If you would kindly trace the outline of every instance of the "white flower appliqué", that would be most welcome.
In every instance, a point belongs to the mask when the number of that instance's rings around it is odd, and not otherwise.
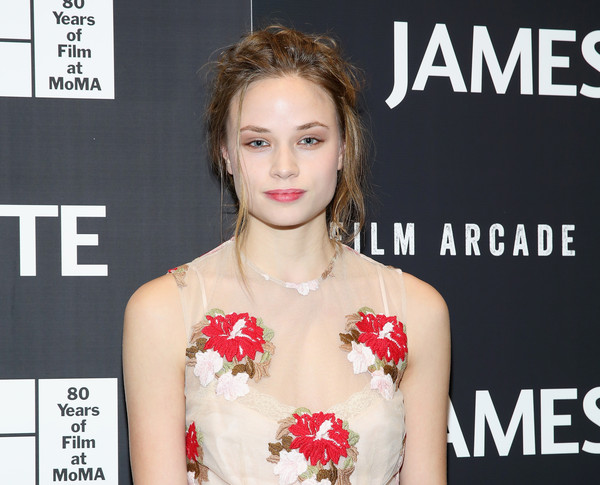
[[[275,466],[273,470],[276,475],[279,475],[279,485],[290,485],[294,483],[298,480],[298,476],[305,472],[308,468],[308,464],[303,455],[296,450],[289,451],[283,450],[279,453],[280,461]]]
[[[231,371],[229,371],[218,378],[216,389],[216,395],[223,395],[226,400],[233,401],[238,397],[246,395],[249,391],[249,387],[247,383],[249,376],[246,372],[240,372],[234,376]]]
[[[330,480],[326,479],[322,479],[321,481],[317,481],[315,478],[311,477],[301,482],[302,484],[303,485],[332,485]]]
[[[323,480],[319,481],[312,477],[307,479],[302,482],[301,481],[302,485],[332,485],[330,480],[326,479],[321,479]]]
[[[187,479],[188,485],[199,485],[199,484],[198,480],[196,480],[193,472],[187,472]]]
[[[394,393],[394,384],[390,375],[384,373],[383,369],[379,369],[371,373],[371,377],[372,376],[370,385],[371,389],[378,390],[383,397],[388,400],[392,400]]]
[[[223,357],[213,350],[208,350],[205,352],[196,352],[196,364],[193,371],[195,376],[199,377],[200,383],[205,387],[215,379],[215,374],[223,368]]]
[[[375,364],[375,357],[371,349],[363,344],[351,341],[352,349],[347,356],[348,360],[353,364],[353,369],[355,374],[363,373],[367,371],[369,366]]]

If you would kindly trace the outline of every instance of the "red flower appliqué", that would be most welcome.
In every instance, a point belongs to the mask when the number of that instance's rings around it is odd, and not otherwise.
[[[314,466],[319,462],[323,465],[327,464],[330,460],[337,465],[341,456],[347,457],[347,449],[351,447],[348,441],[349,435],[348,430],[344,429],[342,420],[338,418],[332,413],[317,412],[313,414],[295,414],[292,416],[296,419],[296,423],[289,426],[289,431],[294,437],[289,448],[294,449],[298,449],[305,457]]]
[[[211,323],[202,329],[202,333],[208,337],[208,339],[205,345],[205,350],[213,349],[223,356],[226,360],[231,361],[235,356],[239,362],[246,356],[250,359],[254,359],[257,352],[263,352],[263,345],[265,341],[263,337],[263,328],[257,325],[256,317],[251,317],[248,313],[232,313],[225,315],[218,314],[214,316],[206,315],[207,320]]]
[[[381,314],[375,314],[359,312],[362,319],[356,323],[356,327],[361,333],[357,341],[365,344],[376,354],[379,359],[389,361],[393,360],[395,364],[404,359],[407,352],[407,337],[403,329],[402,323],[399,323],[396,316],[388,316]]]
[[[196,431],[195,422],[192,422],[187,431],[186,436],[186,453],[188,460],[192,461],[196,459],[199,455],[198,450],[199,444]]]

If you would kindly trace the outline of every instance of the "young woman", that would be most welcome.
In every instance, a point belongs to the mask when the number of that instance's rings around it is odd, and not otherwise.
[[[353,67],[343,60],[335,43],[327,37],[306,35],[283,27],[272,27],[247,35],[221,55],[207,117],[210,151],[218,173],[234,188],[239,208],[234,238],[205,255],[141,287],[132,297],[126,309],[124,336],[124,372],[129,420],[131,460],[135,484],[226,484],[381,485],[399,482],[403,485],[446,484],[446,426],[449,367],[449,324],[445,302],[433,288],[416,278],[362,256],[338,242],[354,220],[363,221],[362,179],[364,159],[362,131],[356,108],[357,83]]]

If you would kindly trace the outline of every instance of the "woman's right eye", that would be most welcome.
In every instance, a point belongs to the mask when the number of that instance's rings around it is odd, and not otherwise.
[[[259,139],[255,140],[254,140],[248,143],[249,146],[256,148],[262,148],[268,145],[268,144],[265,140]]]

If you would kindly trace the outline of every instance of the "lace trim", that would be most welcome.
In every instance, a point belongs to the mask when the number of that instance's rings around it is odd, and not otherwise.
[[[289,405],[282,403],[272,395],[263,393],[254,388],[250,388],[250,392],[244,396],[237,399],[238,402],[246,407],[256,411],[260,414],[270,419],[278,421],[290,416],[299,407]],[[327,413],[333,413],[345,420],[351,419],[362,413],[374,403],[380,399],[379,394],[371,389],[367,384],[363,389],[352,394],[344,401],[334,405],[323,411]]]
[[[302,296],[307,296],[310,291],[316,291],[320,288],[320,284],[332,274],[334,265],[340,251],[337,246],[335,252],[327,267],[318,278],[299,283],[287,282],[272,276],[266,273],[255,265],[251,260],[242,255],[242,260],[254,271],[267,281],[271,281],[276,284],[285,288],[294,289]]]

